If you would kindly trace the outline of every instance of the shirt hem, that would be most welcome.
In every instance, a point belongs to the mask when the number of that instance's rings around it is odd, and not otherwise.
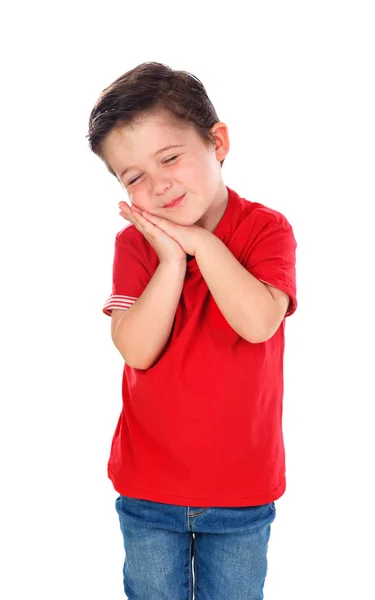
[[[278,486],[271,491],[261,494],[252,494],[245,496],[232,496],[228,497],[216,496],[198,496],[171,494],[155,490],[141,488],[127,483],[121,480],[108,468],[108,476],[112,483],[115,490],[121,495],[132,497],[138,499],[142,499],[150,501],[183,506],[206,507],[233,507],[256,506],[273,502],[280,498],[286,492],[286,481],[285,474]]]

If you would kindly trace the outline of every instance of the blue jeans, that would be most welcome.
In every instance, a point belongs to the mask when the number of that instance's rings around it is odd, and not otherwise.
[[[149,501],[120,495],[115,502],[123,538],[125,553],[123,572],[123,583],[126,596],[131,600],[258,600],[264,599],[263,589],[267,571],[267,552],[271,526],[276,514],[274,501],[266,505],[243,507],[188,507]]]

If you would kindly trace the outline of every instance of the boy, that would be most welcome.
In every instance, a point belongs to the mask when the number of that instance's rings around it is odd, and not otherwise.
[[[118,495],[116,502],[126,555],[123,571],[124,590],[130,600],[192,600],[195,589],[197,600],[261,600],[267,569],[267,548],[277,500],[285,492],[285,461],[282,429],[283,361],[285,317],[293,314],[297,307],[295,272],[296,243],[291,225],[282,214],[259,203],[246,200],[224,184],[221,169],[230,147],[227,126],[220,122],[201,82],[190,74],[156,63],[144,63],[124,74],[103,91],[90,116],[89,131],[90,146],[126,190],[132,207],[120,201],[121,215],[130,223],[115,236],[112,292],[102,310],[111,317],[111,338],[125,361],[122,386],[123,406],[111,445],[108,474]]]

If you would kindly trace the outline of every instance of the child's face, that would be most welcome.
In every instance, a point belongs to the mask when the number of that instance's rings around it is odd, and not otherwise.
[[[145,115],[134,124],[119,126],[110,133],[105,140],[102,147],[103,159],[115,173],[128,195],[130,202],[137,207],[180,224],[193,224],[200,220],[212,204],[219,204],[226,189],[222,180],[220,161],[224,159],[229,150],[229,142],[227,128],[224,123],[216,123],[212,129],[216,140],[216,148],[206,146],[193,127],[179,128],[166,111]],[[165,204],[185,194],[184,200],[174,207],[165,207]],[[162,149],[174,145],[179,147]]]

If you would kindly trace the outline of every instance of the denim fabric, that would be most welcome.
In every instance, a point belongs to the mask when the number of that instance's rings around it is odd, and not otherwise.
[[[128,600],[264,600],[263,589],[267,571],[267,551],[272,523],[277,515],[274,502],[264,505],[245,507],[188,507],[149,501],[120,495],[115,502],[123,538],[125,557],[123,569],[123,586]]]

